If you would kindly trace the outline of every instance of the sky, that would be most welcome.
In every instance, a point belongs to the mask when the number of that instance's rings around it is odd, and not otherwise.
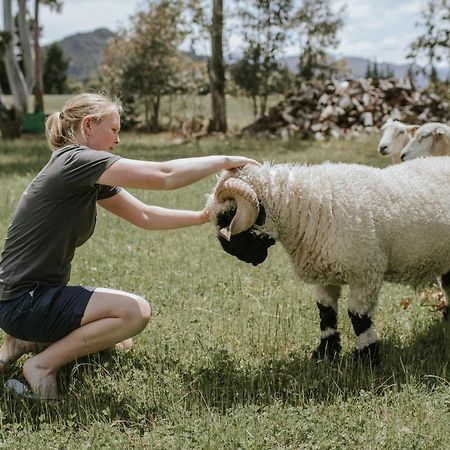
[[[344,17],[344,25],[339,34],[340,44],[332,53],[341,56],[357,56],[380,62],[388,62],[398,64],[407,63],[406,56],[408,46],[419,34],[421,30],[417,26],[425,0],[331,0],[332,9],[337,10],[344,5],[348,5]],[[91,31],[97,28],[105,27],[113,31],[129,26],[129,16],[142,9],[146,4],[145,0],[64,0],[63,13],[59,14],[42,5],[40,17],[43,27],[42,44],[47,44],[79,32]],[[233,52],[238,49],[242,42],[239,35],[228,36],[227,48]],[[294,45],[286,49],[286,55],[299,54]]]

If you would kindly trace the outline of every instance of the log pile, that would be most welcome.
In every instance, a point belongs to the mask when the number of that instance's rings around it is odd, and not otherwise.
[[[269,110],[268,114],[243,129],[243,134],[285,138],[297,135],[303,138],[314,137],[319,140],[332,137],[356,136],[364,132],[377,131],[389,117],[411,124],[421,124],[432,121],[446,122],[450,121],[450,107],[448,102],[444,101],[436,94],[414,89],[409,80],[383,79],[374,82],[370,79],[342,81],[326,81],[314,80],[304,84],[294,93],[288,94],[283,101]]]

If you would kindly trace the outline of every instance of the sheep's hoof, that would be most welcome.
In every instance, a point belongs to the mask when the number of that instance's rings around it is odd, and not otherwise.
[[[369,362],[372,367],[376,367],[380,365],[380,361],[379,346],[377,342],[375,342],[362,349],[356,349],[354,353],[355,357],[360,360],[365,362]]]
[[[333,335],[326,338],[322,339],[319,345],[316,350],[312,354],[312,358],[316,360],[327,359],[332,360],[336,358],[339,354],[341,349],[340,338],[339,334],[337,333]]]

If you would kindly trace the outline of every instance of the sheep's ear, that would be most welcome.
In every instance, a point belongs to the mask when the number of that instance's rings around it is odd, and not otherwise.
[[[388,125],[392,123],[393,121],[391,117],[389,117],[385,123],[381,126],[381,130],[384,131],[388,126]]]
[[[447,134],[446,131],[443,127],[437,127],[435,131],[435,134],[438,136],[442,136]]]
[[[266,219],[266,214],[265,209],[260,203],[259,206],[259,213],[257,218],[255,222],[256,225],[262,225],[265,223]]]
[[[418,125],[412,125],[408,127],[408,129],[413,136],[414,136],[416,132],[420,126]]]

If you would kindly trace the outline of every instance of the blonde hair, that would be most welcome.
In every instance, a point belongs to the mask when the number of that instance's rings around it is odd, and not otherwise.
[[[45,126],[45,132],[46,138],[51,150],[54,150],[75,142],[74,140],[75,134],[80,126],[82,119],[88,116],[97,121],[114,112],[121,114],[122,108],[119,102],[111,99],[100,93],[83,93],[72,98],[67,101],[60,112],[55,112],[48,116]]]

